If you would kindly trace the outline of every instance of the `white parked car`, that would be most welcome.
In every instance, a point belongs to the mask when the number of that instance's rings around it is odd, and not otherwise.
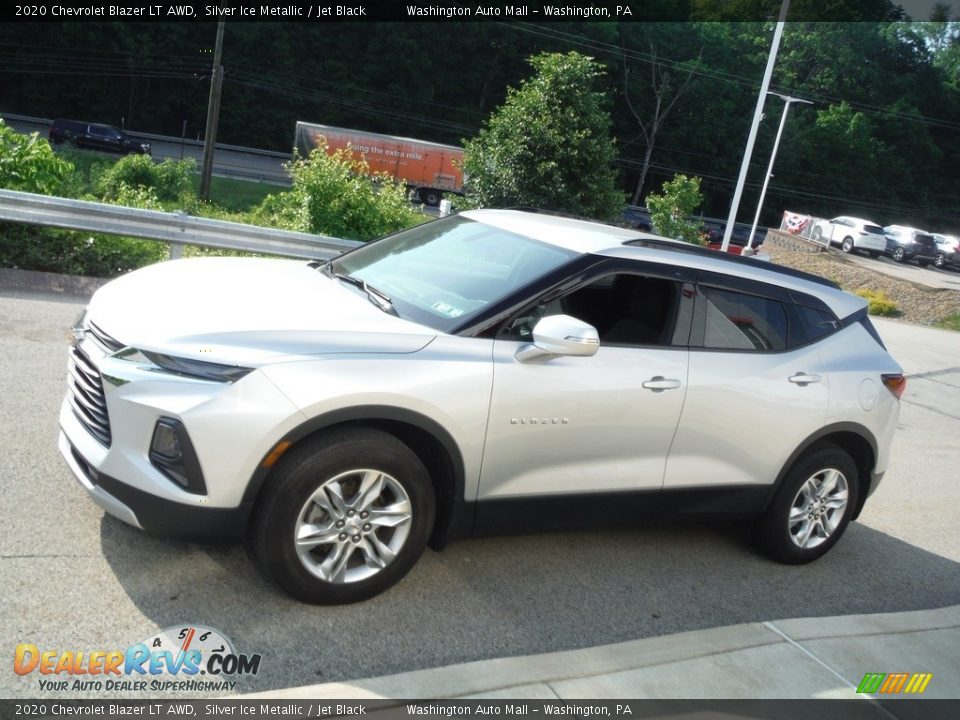
[[[429,541],[435,548],[468,535],[579,525],[608,525],[667,515],[754,519],[756,540],[771,557],[787,563],[810,562],[833,546],[885,474],[905,379],[867,317],[866,302],[819,277],[622,228],[519,211],[470,211],[405,230],[324,263],[242,258],[204,258],[159,263],[118,278],[97,291],[74,331],[65,398],[59,416],[61,454],[91,498],[113,516],[145,530],[184,538],[245,538],[265,573],[296,597],[309,602],[338,603],[365,599],[391,586],[410,570]]]
[[[849,216],[840,216],[833,219],[817,223],[812,230],[812,238],[818,241],[825,239],[832,245],[839,245],[844,252],[865,251],[874,259],[886,251],[886,241],[882,227],[872,221]]]

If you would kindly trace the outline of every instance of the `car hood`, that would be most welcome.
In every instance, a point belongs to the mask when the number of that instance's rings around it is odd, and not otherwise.
[[[108,283],[94,294],[88,308],[88,321],[123,345],[213,362],[255,365],[285,357],[334,353],[413,353],[425,347],[438,334],[433,329],[390,315],[372,303],[365,294],[299,261],[244,258],[198,258],[158,263],[130,273]]]

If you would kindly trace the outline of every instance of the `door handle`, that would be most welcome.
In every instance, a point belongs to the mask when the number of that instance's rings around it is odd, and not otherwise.
[[[789,382],[796,384],[802,387],[812,383],[820,382],[821,378],[819,375],[813,374],[808,374],[803,372],[799,372],[789,378]]]
[[[681,384],[680,380],[674,379],[667,379],[662,376],[656,376],[642,383],[642,387],[657,392],[661,392],[665,390],[679,388]]]

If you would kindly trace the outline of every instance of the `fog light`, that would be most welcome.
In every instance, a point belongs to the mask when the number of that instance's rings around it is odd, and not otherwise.
[[[151,446],[152,451],[167,460],[174,461],[179,461],[182,457],[182,449],[174,426],[168,420],[160,420],[156,425]]]
[[[181,487],[189,492],[197,494],[206,494],[206,488],[198,458],[183,424],[178,419],[162,417],[157,421],[150,446],[149,456],[150,462],[167,477]]]

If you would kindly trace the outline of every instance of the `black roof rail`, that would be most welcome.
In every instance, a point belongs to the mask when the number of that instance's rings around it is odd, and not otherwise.
[[[715,259],[736,264],[748,265],[756,269],[758,261],[746,257],[690,244],[663,239],[649,238],[637,238],[639,239],[624,241],[624,245],[667,250]],[[835,289],[841,289],[836,283],[820,276],[788,267],[771,263],[763,263],[762,268],[766,270],[812,282]]]

